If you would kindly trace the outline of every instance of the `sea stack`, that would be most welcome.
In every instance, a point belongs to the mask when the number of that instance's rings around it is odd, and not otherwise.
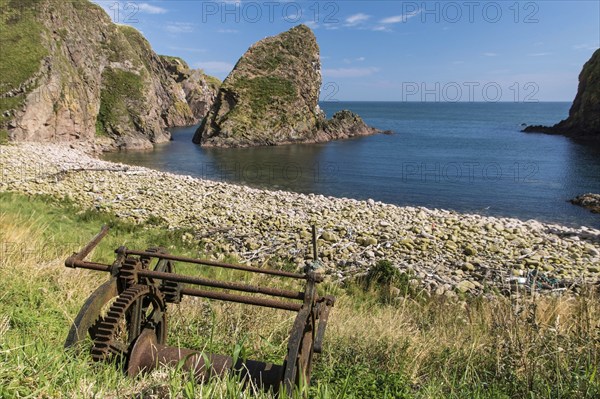
[[[545,126],[528,126],[522,131],[527,132],[536,132],[552,134],[560,134],[584,140],[600,140],[600,48],[594,52],[591,58],[584,66],[579,76],[579,81],[578,92],[570,109],[568,118],[551,127]]]
[[[239,60],[233,70],[220,87],[217,97],[207,116],[194,135],[194,143],[212,147],[241,147],[275,145],[304,142],[321,142],[354,136],[372,134],[380,131],[366,125],[361,118],[349,111],[340,111],[328,122],[318,105],[319,96],[322,79],[319,49],[314,33],[306,25],[300,25],[278,35],[266,38],[252,45]]]

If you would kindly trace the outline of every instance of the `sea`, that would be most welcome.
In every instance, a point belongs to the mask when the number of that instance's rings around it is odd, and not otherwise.
[[[567,117],[570,102],[483,103],[409,102],[336,102],[321,102],[321,107],[329,117],[339,110],[348,109],[360,115],[368,125],[393,132],[318,144],[301,144],[267,147],[222,149],[201,147],[191,142],[197,126],[172,129],[172,142],[156,145],[152,151],[111,153],[103,156],[107,160],[207,179],[262,188],[358,199],[371,199],[401,206],[420,206],[493,216],[509,217],[575,226],[600,227],[600,216],[568,202],[575,196],[589,192],[600,193],[600,147],[561,136],[521,133],[526,124],[551,125]]]

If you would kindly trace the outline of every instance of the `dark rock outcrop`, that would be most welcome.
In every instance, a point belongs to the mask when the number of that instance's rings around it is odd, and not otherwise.
[[[560,134],[584,140],[600,140],[600,49],[595,51],[591,58],[584,66],[579,76],[579,81],[578,92],[570,109],[568,118],[551,127],[547,126],[528,126],[522,131],[527,132],[535,132],[551,134]]]
[[[169,72],[173,80],[180,84],[184,91],[187,102],[195,119],[194,123],[200,122],[207,114],[215,99],[221,83],[217,78],[207,75],[200,69],[191,70],[185,61],[178,57],[164,56],[160,56],[165,67]]]
[[[360,116],[348,110],[343,110],[334,114],[331,119],[323,121],[320,127],[317,131],[317,142],[341,139],[357,136],[371,135],[372,134],[381,133],[381,131],[367,125]]]
[[[188,76],[179,73],[154,52],[146,39],[135,29],[129,26],[114,24],[102,8],[86,0],[57,1],[53,0],[0,0],[2,56],[0,60],[0,130],[12,141],[93,141],[102,143],[106,149],[126,148],[131,149],[150,148],[152,144],[170,140],[168,127],[190,125],[198,122],[203,116],[201,107],[189,107],[185,86],[192,85],[191,91],[203,89],[191,71]]]
[[[365,125],[362,119],[346,110],[328,122],[318,105],[320,89],[322,83],[319,50],[315,35],[306,25],[300,25],[276,36],[266,38],[252,45],[237,63],[234,69],[222,84],[216,99],[206,118],[195,134],[194,142],[204,146],[227,147],[240,147],[283,144],[305,142],[321,142],[360,135],[372,134],[379,131]]]
[[[600,194],[596,194],[588,193],[589,194],[584,194],[577,197],[569,201],[573,204],[580,206],[590,210],[593,213],[600,213]]]

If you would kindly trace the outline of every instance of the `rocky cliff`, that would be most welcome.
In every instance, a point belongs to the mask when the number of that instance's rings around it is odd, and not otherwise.
[[[237,63],[234,69],[222,84],[215,101],[207,116],[195,134],[194,142],[205,146],[236,147],[284,144],[298,142],[319,142],[358,135],[374,134],[378,131],[365,125],[360,118],[348,111],[339,113],[333,121],[327,121],[318,104],[321,82],[321,73],[319,49],[314,33],[306,25],[299,25],[279,35],[266,38],[252,45]]]
[[[186,100],[194,117],[196,123],[200,122],[207,114],[215,99],[221,83],[217,78],[207,75],[200,69],[190,69],[186,62],[178,57],[164,56],[160,56],[172,79],[180,84],[185,94]]]
[[[52,0],[0,0],[0,41],[3,53],[0,62],[0,133],[15,141],[101,141],[111,148],[141,149],[171,139],[167,127],[195,124],[203,117],[208,106],[197,105],[202,101],[209,102],[216,92],[199,71],[192,71],[183,63],[184,75],[174,78],[169,61],[155,53],[146,39],[135,29],[129,26],[114,24],[102,8],[85,0],[56,1]],[[194,98],[191,108],[187,98]]]
[[[528,126],[523,132],[537,132],[553,134],[561,134],[581,139],[587,139],[600,140],[600,49],[595,51],[591,58],[584,66],[579,76],[579,82],[578,91],[574,101],[570,109],[568,118],[551,127],[543,126]]]

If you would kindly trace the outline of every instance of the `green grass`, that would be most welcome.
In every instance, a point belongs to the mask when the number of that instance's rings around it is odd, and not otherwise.
[[[296,97],[296,92],[292,83],[288,79],[271,76],[263,76],[265,77],[245,78],[239,78],[234,84],[238,91],[245,93],[242,98],[244,98],[244,105],[250,109],[250,113],[245,107],[236,107],[230,116],[232,118],[240,117],[260,122],[271,107],[278,102],[285,103],[292,101]]]
[[[47,51],[42,44],[42,38],[43,26],[36,20],[38,0],[0,0],[0,47],[1,51],[0,64],[0,95],[18,88],[37,73],[40,68],[43,57],[47,55]],[[18,97],[0,101],[0,115],[6,111],[18,107],[25,97],[22,95]],[[0,125],[4,122],[0,120]]]
[[[315,359],[310,398],[596,398],[600,393],[600,382],[597,372],[600,355],[600,304],[596,295],[589,292],[575,298],[534,298],[527,295],[511,299],[467,298],[463,301],[429,298],[414,290],[410,282],[412,277],[396,273],[383,261],[371,269],[368,288],[360,282],[343,285],[325,283],[321,290],[335,295],[338,299],[330,318],[323,354]],[[0,388],[0,397],[130,397],[135,396],[244,398],[269,396],[245,390],[234,378],[200,384],[175,369],[168,369],[136,379],[127,378],[110,364],[90,363],[87,353],[67,353],[61,348],[71,321],[90,292],[107,278],[104,273],[64,268],[64,259],[94,236],[102,224],[109,224],[112,230],[91,257],[94,261],[111,262],[114,258],[113,250],[120,245],[141,249],[154,245],[163,245],[172,253],[190,256],[215,256],[202,253],[200,240],[190,238],[194,231],[168,230],[159,217],[137,226],[105,213],[81,209],[75,204],[46,197],[26,197],[18,194],[0,193]],[[228,354],[239,353],[251,359],[281,362],[293,316],[289,313],[220,302],[188,299],[169,310],[170,344]],[[251,277],[221,269],[178,266],[177,272],[265,285],[274,280],[266,277]],[[393,287],[400,288],[400,296],[381,295]]]
[[[39,69],[41,60],[47,52],[42,44],[41,35],[43,30],[42,26],[36,19],[37,12],[36,8],[38,1],[31,0],[27,1],[3,0],[0,4],[0,48],[2,48],[2,56],[0,60],[0,88],[3,93],[12,89],[18,88],[20,84],[24,82],[35,74]]]
[[[123,125],[124,121],[132,124],[137,123],[141,110],[141,105],[143,101],[143,78],[139,75],[131,72],[115,69],[106,68],[103,74],[103,87],[101,93],[101,102],[96,127],[97,135],[103,135],[116,134],[120,133],[119,127]]]
[[[215,89],[218,89],[221,85],[222,84],[221,80],[215,77],[204,73],[204,75],[205,79],[210,86]]]
[[[1,129],[0,127],[0,145],[3,144],[7,144],[9,139],[8,132],[6,129]]]
[[[177,62],[181,63],[183,67],[189,68],[188,64],[181,58],[176,56],[160,55],[159,56],[159,57],[165,59],[166,61],[173,62],[177,61]]]
[[[141,62],[148,71],[152,71],[152,67],[149,62],[151,56],[152,50],[150,43],[146,39],[138,30],[133,27],[126,25],[116,25],[118,31],[123,34],[128,43],[128,45],[121,43],[120,39],[115,36],[114,41],[117,46],[113,51],[113,57],[117,60],[131,60],[135,63]]]

